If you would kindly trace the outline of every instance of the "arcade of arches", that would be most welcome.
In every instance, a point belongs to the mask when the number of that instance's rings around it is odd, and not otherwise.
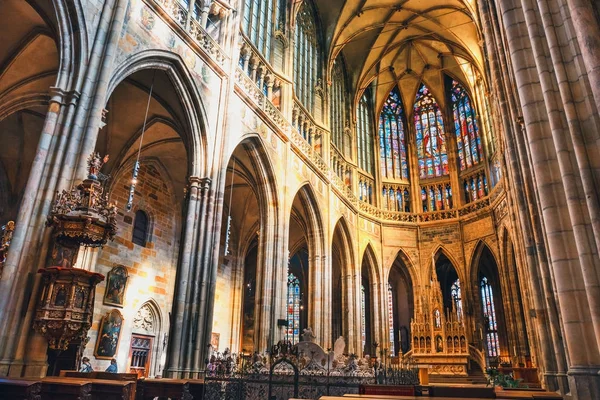
[[[600,46],[600,9],[594,0],[87,0],[5,0],[0,3],[0,219],[3,238],[0,254],[0,376],[42,376],[75,367],[85,355],[95,370],[104,370],[114,356],[119,369],[147,376],[198,377],[209,351],[263,352],[282,339],[297,343],[308,327],[325,350],[342,336],[349,354],[392,357],[411,356],[439,364],[463,357],[467,373],[499,364],[529,371],[529,377],[546,388],[579,399],[600,399]],[[44,284],[37,270],[54,266],[85,269],[106,276],[97,286],[88,338],[73,342],[62,353],[49,350],[47,338],[32,328]],[[66,257],[46,222],[58,193],[75,187],[88,176],[88,155],[110,155],[98,175],[110,202],[116,206],[116,236],[101,247],[79,247],[74,258]],[[455,322],[456,336],[435,336],[443,321]]]

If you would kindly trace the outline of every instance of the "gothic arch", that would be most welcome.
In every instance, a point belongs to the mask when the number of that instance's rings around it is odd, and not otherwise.
[[[162,50],[144,50],[128,58],[116,68],[109,82],[106,99],[110,98],[116,87],[128,77],[141,70],[159,70],[165,72],[176,92],[178,98],[186,112],[184,132],[179,132],[185,144],[188,154],[188,176],[208,176],[207,155],[207,134],[209,130],[207,112],[205,108],[199,91],[186,65],[178,54]]]
[[[471,261],[468,265],[469,265],[469,282],[474,285],[476,285],[478,280],[479,269],[481,258],[483,253],[486,249],[493,258],[493,260],[497,268],[497,273],[499,276],[501,267],[500,258],[492,250],[492,248],[485,240],[481,239],[477,243],[472,253]]]
[[[336,240],[336,233],[340,240],[342,247],[340,251],[345,257],[347,264],[351,266],[355,265],[355,258],[352,235],[345,217],[341,216],[337,221],[335,225],[331,241],[332,247]]]
[[[310,252],[314,255],[319,254],[323,254],[324,236],[323,219],[318,200],[311,183],[305,181],[296,192],[294,199],[298,198],[303,208],[306,213],[307,221],[305,220],[307,232],[307,240]],[[293,204],[289,206],[292,208]]]
[[[140,339],[145,341],[152,337],[152,341],[150,355],[150,363],[148,375],[152,376],[160,373],[160,367],[161,351],[164,351],[161,339],[163,332],[163,322],[162,313],[160,308],[154,299],[149,299],[142,304],[138,309],[132,320],[132,335],[142,335]],[[130,360],[128,365],[133,365]]]
[[[162,331],[162,313],[159,306],[154,299],[148,299],[139,307],[132,321],[132,332],[158,337],[158,336]]]
[[[406,273],[408,273],[408,277],[410,280],[414,288],[420,281],[417,271],[415,269],[415,265],[410,257],[403,249],[399,249],[389,266],[385,270],[384,278],[388,279],[392,269],[399,259],[402,263]]]
[[[441,244],[438,244],[431,253],[432,258],[433,256],[433,261],[437,262],[437,261],[442,255],[446,257],[450,262],[455,270],[461,282],[465,281],[466,277],[463,270],[460,267],[461,265],[456,259],[448,250],[448,249]],[[426,263],[427,267],[427,273],[424,278],[427,282],[429,277],[431,276],[433,264],[431,263]]]

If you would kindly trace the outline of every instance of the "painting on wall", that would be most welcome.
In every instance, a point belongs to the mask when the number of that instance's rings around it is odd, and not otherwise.
[[[220,333],[211,332],[211,345],[213,349],[213,350],[217,350],[219,348],[220,334]]]
[[[106,291],[105,289],[103,304],[110,305],[119,307],[123,307],[125,290],[128,278],[127,268],[121,265],[117,265],[108,273],[107,278]]]
[[[103,316],[100,325],[94,355],[99,359],[111,359],[116,355],[118,347],[121,330],[123,322],[123,318],[119,310],[114,309]]]

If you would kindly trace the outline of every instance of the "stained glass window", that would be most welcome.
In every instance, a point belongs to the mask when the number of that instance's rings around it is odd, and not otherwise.
[[[471,104],[470,98],[462,86],[456,81],[452,80],[451,97],[454,125],[456,136],[459,159],[461,170],[480,164],[482,156],[482,149],[476,117],[476,113]]]
[[[364,350],[366,343],[366,296],[365,289],[364,285],[361,285],[361,333],[362,347]]]
[[[417,152],[420,178],[428,178],[448,175],[448,161],[442,116],[438,104],[426,86],[422,84],[417,93],[414,109],[414,120],[416,135]]]
[[[390,93],[386,101],[380,114],[379,123],[380,157],[382,176],[387,178],[402,179],[408,179],[408,165],[406,147],[403,109],[400,94],[396,86]]]
[[[395,345],[394,326],[394,322],[393,293],[391,284],[388,283],[388,315],[390,343],[390,352],[391,356],[395,356]]]
[[[361,169],[371,174],[373,173],[373,133],[370,109],[366,94],[362,96],[357,109],[357,134],[358,138],[357,142],[358,152],[358,164]]]
[[[331,114],[331,131],[333,144],[335,145],[340,153],[344,154],[345,148],[344,137],[345,139],[344,131],[346,120],[346,109],[345,98],[346,90],[344,68],[341,58],[338,58],[334,65],[332,77],[331,96],[330,112]]]
[[[463,313],[462,304],[461,292],[460,281],[458,278],[452,285],[451,288],[451,294],[457,314],[458,321],[462,320]]]
[[[304,2],[299,11],[297,16],[295,33],[294,74],[294,85],[295,95],[305,108],[312,114],[313,111],[315,87],[318,79],[318,60],[319,58],[316,31],[315,20],[310,7],[307,2]]]
[[[494,301],[493,292],[492,287],[485,275],[481,280],[480,284],[481,296],[484,317],[485,333],[488,356],[493,357],[497,357],[499,354],[499,342]]]
[[[273,22],[273,0],[245,0],[243,21],[242,22],[243,30],[250,40],[268,61],[270,59],[271,51],[271,40],[273,36],[274,23]]]
[[[286,334],[286,338],[294,344],[299,342],[300,334],[300,322],[301,300],[300,284],[298,279],[294,274],[290,273],[288,276],[287,308],[287,315],[288,325]]]

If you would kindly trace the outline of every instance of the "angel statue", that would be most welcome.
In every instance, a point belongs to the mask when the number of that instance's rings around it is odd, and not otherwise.
[[[102,166],[108,162],[110,156],[106,155],[102,159],[99,153],[97,152],[91,154],[88,159],[88,179],[98,180],[98,175]]]

